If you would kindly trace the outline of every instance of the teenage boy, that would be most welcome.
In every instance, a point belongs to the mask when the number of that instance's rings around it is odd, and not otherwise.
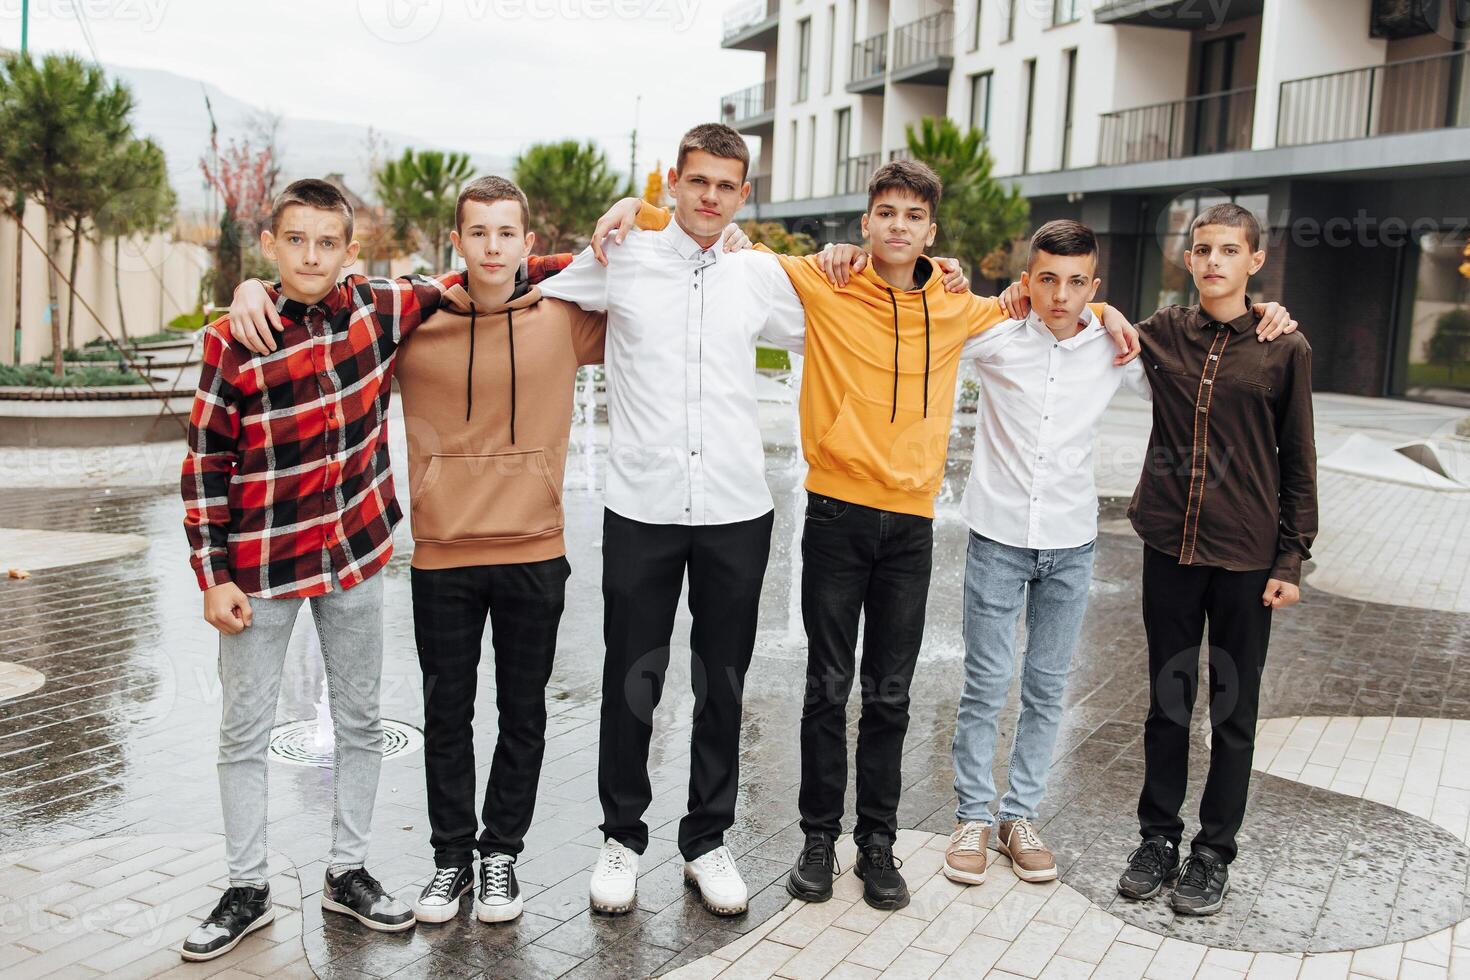
[[[1186,261],[1201,299],[1197,307],[1167,307],[1139,326],[1153,395],[1153,423],[1146,464],[1128,513],[1144,545],[1142,605],[1149,652],[1150,706],[1144,729],[1145,776],[1138,809],[1141,840],[1117,886],[1122,896],[1149,899],[1177,876],[1172,907],[1181,914],[1212,915],[1223,906],[1249,789],[1260,687],[1273,611],[1298,602],[1301,565],[1318,530],[1310,346],[1299,333],[1263,347],[1246,339],[1254,323],[1246,293],[1248,281],[1264,265],[1260,226],[1251,212],[1233,203],[1206,209],[1193,223]],[[1183,829],[1180,811],[1186,791],[1192,714],[1198,681],[1198,650],[1207,627],[1211,726],[1210,763],[1200,808],[1200,827],[1181,869],[1178,850]]]
[[[802,546],[802,606],[809,647],[801,732],[802,775],[799,806],[806,842],[786,883],[791,895],[810,902],[830,899],[847,780],[846,703],[859,669],[862,709],[857,750],[857,866],[868,905],[885,910],[906,906],[909,892],[892,850],[896,837],[902,748],[908,722],[908,692],[922,637],[932,555],[933,501],[944,475],[958,363],[965,348],[1007,317],[999,300],[945,290],[939,270],[923,253],[937,235],[938,177],[922,163],[895,160],[872,175],[862,228],[873,255],[843,245],[829,265],[862,268],[840,288],[828,281],[818,257],[780,259],[807,311],[807,334],[800,410],[809,497]],[[866,616],[862,663],[855,665],[859,615]],[[1120,338],[1127,322],[1113,312]]]
[[[260,242],[265,256],[278,265],[283,347],[274,356],[258,357],[231,339],[228,317],[215,321],[206,330],[201,375],[191,414],[181,485],[192,564],[204,595],[204,617],[221,634],[218,663],[223,701],[218,766],[230,884],[207,919],[188,936],[181,949],[184,960],[213,960],[274,919],[267,878],[267,751],[288,644],[301,602],[308,598],[322,647],[335,736],[333,837],[322,897],[322,909],[350,916],[373,930],[400,931],[414,926],[413,909],[389,895],[364,867],[381,761],[382,568],[392,554],[392,529],[401,516],[393,491],[386,434],[391,368],[398,342],[440,302],[442,284],[419,277],[394,281],[337,277],[357,258],[352,209],[337,188],[322,180],[299,180],[279,194]]]
[[[972,466],[960,510],[970,528],[964,583],[965,677],[958,708],[953,750],[958,821],[946,851],[944,874],[966,885],[985,882],[990,835],[1022,881],[1045,882],[1058,876],[1055,860],[1033,824],[1045,792],[1071,661],[1079,640],[1092,577],[1097,518],[1093,449],[1104,411],[1121,385],[1147,399],[1149,391],[1141,359],[1119,367],[1102,326],[1087,306],[1102,282],[1095,277],[1098,244],[1091,229],[1073,220],[1047,222],[1034,234],[1020,286],[1029,314],[988,331],[964,351],[975,359],[981,382]],[[1016,624],[1024,607],[1027,625],[1019,718],[1009,759],[1008,789],[994,817],[989,810],[997,795],[992,771],[999,721],[1016,668]],[[1269,339],[1273,328],[1264,322],[1260,332]],[[1283,331],[1295,329],[1279,312]]]

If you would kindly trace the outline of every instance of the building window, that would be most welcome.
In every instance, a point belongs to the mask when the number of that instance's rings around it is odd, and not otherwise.
[[[1004,15],[1004,28],[1001,40],[1008,43],[1014,39],[1015,33],[1016,7],[1023,0],[1002,0],[1005,6]]]
[[[797,83],[796,101],[801,102],[807,99],[809,92],[810,67],[811,29],[811,19],[807,17],[798,22]]]
[[[981,36],[981,24],[982,18],[983,0],[975,0],[973,8],[973,16],[974,20],[971,32],[971,38],[969,50],[973,52],[979,49]]]
[[[831,94],[833,88],[835,68],[835,43],[837,27],[836,20],[836,4],[828,5],[827,18],[827,58],[824,94]]]
[[[839,170],[850,154],[851,126],[851,109],[845,107],[837,111],[835,120],[834,135],[835,163]]]
[[[857,19],[858,13],[857,0],[850,0],[848,17],[849,39],[846,50],[850,52],[856,47],[857,39]],[[844,59],[849,64],[849,73],[847,81],[851,82],[852,63],[851,59]]]
[[[1409,271],[1413,277],[1407,312],[1406,338],[1400,342],[1394,393],[1416,398],[1464,406],[1465,393],[1470,390],[1470,241],[1464,232],[1436,231],[1420,235],[1409,253]]]
[[[1082,0],[1053,0],[1053,14],[1052,23],[1054,27],[1075,22],[1080,19]]]
[[[815,175],[816,169],[817,121],[817,116],[813,115],[809,117],[808,159],[807,178],[808,197],[816,197]]]
[[[1031,172],[1031,157],[1034,114],[1036,70],[1036,59],[1027,59],[1023,64],[1023,77],[1025,92],[1024,114],[1023,119],[1021,173]]]
[[[981,131],[987,140],[990,127],[990,108],[993,73],[988,71],[971,76],[970,94],[971,98],[969,122],[970,127]]]
[[[1066,51],[1064,55],[1064,95],[1060,169],[1065,170],[1070,168],[1073,130],[1078,51],[1074,48]]]
[[[799,140],[799,125],[797,120],[793,119],[790,126],[790,157],[788,194],[790,199],[798,199],[797,179],[798,169],[798,161],[800,153]]]

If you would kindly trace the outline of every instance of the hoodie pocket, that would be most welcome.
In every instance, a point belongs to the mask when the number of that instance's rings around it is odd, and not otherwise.
[[[893,489],[911,493],[936,493],[941,486],[949,436],[949,420],[935,415],[925,418],[921,412],[900,407],[895,414],[891,403],[881,403],[853,394],[845,394],[833,425],[818,440],[818,461],[828,468]]]
[[[536,450],[485,454],[434,454],[417,486],[411,491],[411,517],[415,541],[435,543],[525,539],[545,536],[563,528],[563,507],[543,450]]]

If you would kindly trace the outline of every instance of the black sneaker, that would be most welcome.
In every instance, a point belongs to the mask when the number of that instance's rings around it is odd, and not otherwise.
[[[1180,914],[1198,916],[1213,915],[1219,911],[1229,890],[1228,867],[1222,856],[1208,847],[1196,845],[1183,865],[1172,901],[1173,909]]]
[[[1162,837],[1149,837],[1129,857],[1128,867],[1120,878],[1117,887],[1119,894],[1127,898],[1141,901],[1153,898],[1162,888],[1166,882],[1174,880],[1179,875],[1179,858],[1177,845]]]
[[[894,910],[906,907],[910,900],[909,892],[905,881],[898,870],[903,863],[894,857],[891,845],[881,844],[870,844],[861,848],[854,869],[856,876],[864,882],[864,899],[869,906],[881,910]]]
[[[226,890],[209,916],[191,932],[180,948],[182,960],[200,962],[214,959],[227,953],[236,947],[246,935],[271,923],[275,917],[275,910],[270,900],[269,885],[258,888],[248,887],[231,887]]]
[[[335,877],[327,872],[321,901],[323,910],[336,912],[353,918],[368,928],[383,932],[399,932],[412,928],[416,922],[414,910],[403,902],[386,893],[379,882],[363,868],[355,868]]]
[[[472,888],[474,881],[473,871],[470,866],[438,868],[433,877],[421,892],[414,904],[414,915],[419,922],[443,923],[453,919],[458,915],[461,896]]]
[[[813,833],[807,835],[806,842],[795,865],[787,877],[786,889],[791,896],[804,901],[815,903],[825,902],[832,897],[832,884],[834,875],[839,873],[832,839],[823,834]]]
[[[474,900],[475,916],[479,921],[490,923],[512,921],[522,914],[522,898],[513,866],[515,858],[511,855],[500,853],[493,853],[480,860],[480,884]]]

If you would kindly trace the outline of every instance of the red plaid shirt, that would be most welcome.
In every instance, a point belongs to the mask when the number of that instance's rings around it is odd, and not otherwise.
[[[285,327],[275,353],[259,357],[231,339],[228,316],[214,322],[206,330],[201,377],[192,410],[181,482],[191,559],[201,590],[232,580],[247,595],[274,598],[311,596],[329,593],[334,570],[343,588],[351,588],[381,569],[392,555],[392,531],[402,516],[390,474],[387,425],[392,373],[399,345],[439,307],[444,290],[462,281],[462,272],[431,279],[419,275],[392,280],[349,276],[321,301],[310,306],[276,295],[276,305]],[[530,258],[529,277],[535,282],[564,268],[571,255]]]

